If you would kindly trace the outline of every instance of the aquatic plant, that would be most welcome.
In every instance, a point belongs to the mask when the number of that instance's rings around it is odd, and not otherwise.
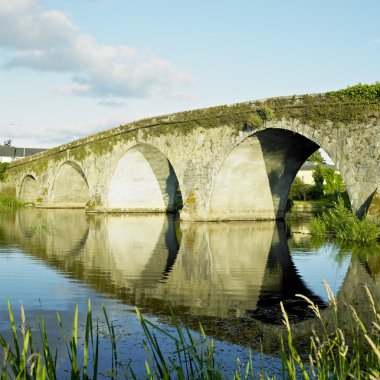
[[[342,241],[349,241],[367,243],[380,240],[380,225],[378,221],[370,220],[365,217],[361,219],[356,216],[353,212],[346,207],[342,198],[339,198],[337,202],[334,202],[334,206],[330,209],[328,209],[321,215],[312,219],[310,227],[310,231],[312,235],[327,235],[332,236]]]
[[[368,288],[364,287],[371,311],[371,323],[366,326],[352,306],[338,303],[330,288],[325,284],[329,301],[331,317],[328,321],[323,318],[317,305],[307,298],[299,294],[309,305],[319,324],[319,328],[312,331],[309,341],[309,353],[301,354],[296,346],[292,327],[283,304],[281,304],[286,335],[280,342],[280,351],[283,379],[344,379],[348,378],[367,379],[378,379],[380,375],[380,308],[373,298]],[[147,319],[136,309],[137,315],[145,335],[144,346],[146,353],[146,379],[224,379],[223,364],[216,358],[214,341],[206,336],[201,326],[199,334],[195,334],[182,326],[173,314],[174,333],[170,333]],[[2,379],[14,378],[21,379],[57,379],[57,352],[53,353],[48,340],[44,319],[40,319],[39,328],[42,342],[39,351],[35,347],[31,330],[27,328],[23,306],[21,304],[21,331],[17,331],[15,320],[11,305],[8,300],[8,306],[13,342],[8,342],[0,334],[0,344],[3,349],[3,362],[0,375]],[[67,353],[71,367],[70,379],[95,379],[99,376],[98,369],[100,359],[99,350],[99,328],[93,324],[91,301],[88,302],[83,349],[78,350],[78,306],[75,310],[71,337],[66,336],[59,314],[57,313],[59,324],[66,343]],[[130,363],[120,371],[120,353],[117,347],[114,327],[103,307],[112,352],[110,364],[111,368],[110,378],[137,378]],[[237,380],[244,379],[271,379],[261,368],[254,368],[251,355],[249,361],[235,371],[233,378]],[[160,346],[156,337],[157,332],[169,338],[175,348],[174,354],[168,357]],[[342,321],[338,314],[343,306],[349,311],[350,321]]]
[[[14,211],[22,207],[23,203],[19,201],[14,197],[7,194],[4,194],[0,193],[0,212],[9,212]]]
[[[301,295],[297,295],[304,299],[320,324],[318,331],[313,330],[310,338],[309,355],[301,356],[294,344],[292,333],[292,329],[283,306],[281,305],[287,332],[287,339],[281,341],[281,356],[285,378],[322,379],[346,379],[350,378],[361,379],[378,379],[380,375],[380,309],[366,285],[365,289],[372,314],[372,323],[366,327],[354,307],[346,304],[339,304],[329,286],[325,283],[331,315],[332,323],[323,318],[319,309],[310,299]],[[342,320],[339,314],[342,307],[348,309],[349,320]]]

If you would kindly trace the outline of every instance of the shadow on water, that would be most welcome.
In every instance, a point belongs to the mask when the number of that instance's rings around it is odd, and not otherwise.
[[[0,235],[3,245],[16,245],[25,254],[92,289],[99,293],[128,305],[136,305],[146,311],[154,314],[165,315],[169,302],[183,319],[227,320],[236,322],[238,317],[269,325],[280,325],[282,320],[279,304],[283,302],[292,322],[297,323],[311,317],[307,303],[294,295],[302,294],[314,301],[322,310],[328,305],[313,283],[308,273],[302,273],[310,250],[299,255],[294,254],[294,240],[289,245],[289,234],[284,224],[275,222],[181,223],[173,216],[158,214],[141,215],[121,214],[87,215],[77,210],[31,210],[21,211],[14,215],[2,216],[0,223]],[[347,269],[340,293],[349,295],[356,283],[372,281],[378,288],[379,280],[378,262],[372,257],[371,264],[362,265],[359,261],[346,255]],[[324,271],[333,271],[337,260],[329,254],[320,265]],[[316,281],[322,282],[322,272]],[[66,294],[61,294],[63,303]],[[334,255],[340,252],[337,247]]]
[[[296,322],[313,317],[306,301],[296,296],[297,294],[301,294],[305,296],[313,302],[321,309],[327,308],[327,304],[322,298],[307,286],[298,272],[288,247],[285,227],[283,223],[277,223],[277,232],[278,238],[273,240],[269,250],[268,258],[263,282],[264,286],[257,304],[257,308],[249,313],[252,317],[266,323],[278,324],[282,323],[282,316],[280,308],[280,302],[282,302],[287,312],[290,322]]]

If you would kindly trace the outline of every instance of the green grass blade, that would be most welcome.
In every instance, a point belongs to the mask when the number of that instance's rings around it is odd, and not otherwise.
[[[43,345],[43,349],[44,357],[47,369],[47,374],[50,380],[56,379],[56,360],[54,360],[51,354],[50,348],[47,336],[46,327],[45,322],[43,317],[39,325],[42,344]]]
[[[27,373],[27,353],[29,345],[29,337],[30,331],[29,329],[26,333],[23,344],[23,348],[21,354],[21,358],[19,371],[19,375],[22,376],[23,380],[24,379],[30,378],[29,377]]]
[[[77,357],[77,353],[78,331],[78,305],[76,305],[74,314],[73,327],[72,338],[70,339],[71,353],[71,357],[72,373],[71,375],[72,379],[75,378],[79,378],[79,371]]]
[[[4,361],[2,369],[2,373],[6,373],[6,368],[8,364],[8,362],[10,366],[13,373],[13,374],[17,375],[19,371],[18,367],[18,363],[16,355],[12,352],[9,346],[6,342],[4,338],[0,335],[0,343],[3,348],[4,353],[4,357],[3,361]]]
[[[16,329],[13,311],[11,305],[9,298],[8,301],[8,305],[9,317],[11,325],[12,332],[13,336],[15,353],[16,357],[18,363],[20,363],[20,351],[19,346],[18,337]]]
[[[92,326],[91,307],[91,303],[89,299],[88,301],[88,307],[86,321],[85,341],[84,346],[83,361],[83,365],[82,378],[85,379],[87,378],[87,371],[88,357],[88,353],[89,341],[90,331],[92,331]]]
[[[96,340],[95,355],[93,359],[93,380],[96,380],[97,378],[98,369],[99,351],[99,332],[98,323],[97,321],[96,334]]]
[[[103,312],[105,317],[108,330],[111,339],[112,359],[112,372],[115,377],[117,377],[117,367],[118,369],[117,360],[118,360],[117,349],[116,338],[113,325],[110,322],[104,305],[102,305]]]

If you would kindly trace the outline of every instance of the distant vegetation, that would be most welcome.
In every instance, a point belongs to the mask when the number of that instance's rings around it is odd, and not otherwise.
[[[321,236],[330,236],[342,241],[347,241],[361,243],[367,243],[380,241],[380,219],[359,218],[352,212],[349,201],[341,175],[332,168],[322,166],[324,161],[319,151],[317,151],[309,157],[308,161],[316,163],[312,174],[314,182],[313,185],[304,183],[300,178],[296,177],[293,183],[289,194],[289,198],[292,205],[298,201],[302,201],[312,207],[315,212],[321,214],[312,219],[310,227],[310,231],[312,235]],[[360,93],[356,87],[354,94]],[[377,85],[379,92],[380,90],[380,84]],[[364,91],[368,87],[364,86]]]
[[[337,196],[344,194],[346,191],[342,176],[337,171],[330,167],[322,167],[323,160],[322,156],[313,154],[310,158],[317,159],[312,175],[315,184],[306,184],[301,178],[297,177],[294,180],[289,193],[289,199],[293,201],[301,201],[318,200],[324,198],[329,200],[333,199],[337,200]]]
[[[325,161],[319,149],[317,149],[307,160],[307,162],[313,162],[323,164],[325,164]]]

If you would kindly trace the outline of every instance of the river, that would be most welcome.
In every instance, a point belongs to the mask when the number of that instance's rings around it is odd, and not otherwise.
[[[119,347],[125,364],[131,360],[137,373],[144,371],[143,332],[135,314],[135,305],[154,323],[170,331],[168,304],[172,307],[180,320],[190,328],[196,328],[198,321],[202,322],[208,334],[217,340],[218,356],[225,364],[226,371],[232,372],[237,366],[235,359],[248,360],[247,347],[262,344],[268,353],[265,357],[265,367],[268,373],[280,373],[279,363],[271,355],[278,346],[271,334],[281,329],[282,317],[279,304],[283,303],[291,321],[302,326],[313,317],[306,302],[295,294],[304,294],[323,310],[329,305],[323,281],[327,282],[337,297],[351,298],[362,282],[369,284],[378,300],[380,291],[380,256],[364,250],[359,256],[353,247],[342,248],[332,241],[311,238],[307,231],[308,221],[273,222],[185,223],[170,215],[154,214],[85,214],[83,210],[57,210],[25,209],[16,213],[0,215],[0,334],[10,337],[8,318],[7,299],[11,301],[19,324],[19,303],[21,299],[25,308],[28,326],[38,333],[37,316],[43,316],[47,324],[49,339],[58,351],[65,353],[66,349],[57,323],[56,312],[60,314],[67,332],[71,329],[74,307],[78,304],[80,319],[80,333],[83,339],[86,307],[88,299],[92,301],[94,319],[98,319],[101,329],[106,330],[101,306],[103,303],[115,326]],[[110,352],[105,333],[101,342],[102,355],[101,372],[107,377]],[[158,338],[170,353],[170,341],[163,335]],[[63,358],[59,364],[63,375],[66,371],[67,363]],[[261,369],[261,354],[255,353],[254,360]],[[361,296],[356,296],[354,302],[365,302]]]

